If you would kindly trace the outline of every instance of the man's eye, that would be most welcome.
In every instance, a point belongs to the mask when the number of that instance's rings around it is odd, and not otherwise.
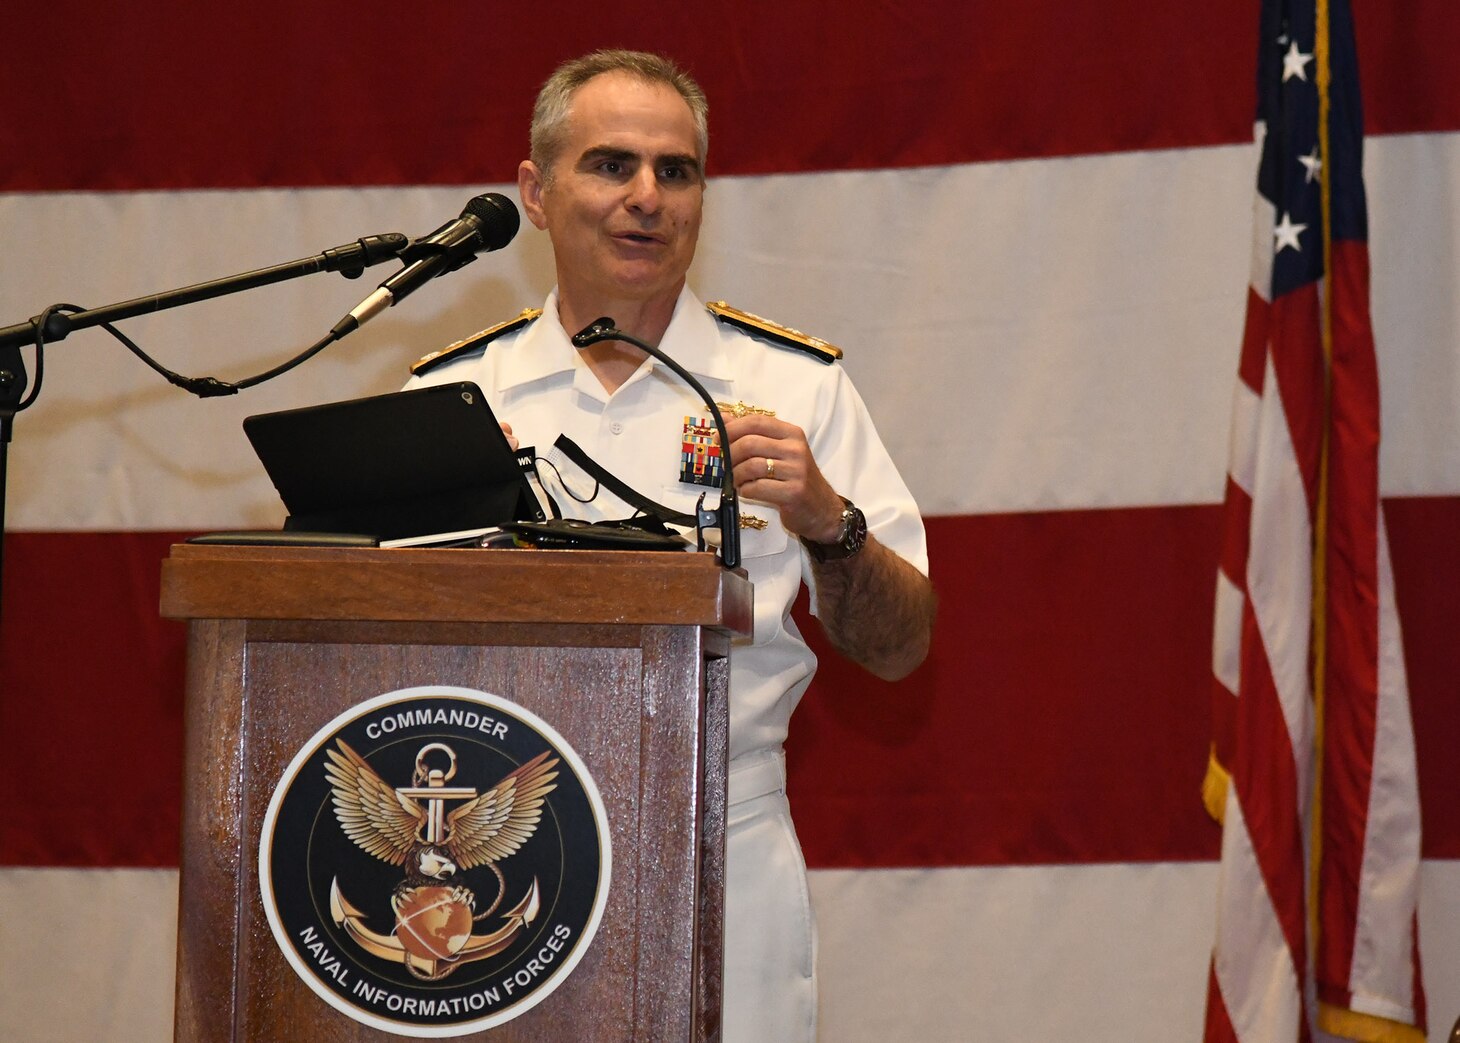
[[[661,169],[660,174],[661,178],[665,180],[677,180],[682,179],[686,176],[683,168],[678,166],[667,166]]]
[[[616,160],[605,160],[600,165],[600,169],[606,173],[611,174],[617,174],[622,172],[623,168],[623,164]]]

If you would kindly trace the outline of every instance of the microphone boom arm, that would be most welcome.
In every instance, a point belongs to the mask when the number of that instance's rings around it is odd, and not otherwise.
[[[718,435],[723,463],[720,506],[715,511],[707,511],[701,507],[697,511],[697,524],[703,525],[708,521],[717,521],[721,536],[720,557],[725,568],[734,569],[740,566],[740,542],[738,497],[735,489],[729,441],[722,414],[714,399],[697,379],[663,351],[616,328],[612,319],[606,317],[596,320],[571,338],[574,347],[582,349],[602,341],[617,340],[633,345],[662,362],[694,390],[708,406]]]
[[[339,271],[347,278],[358,278],[366,267],[396,258],[411,245],[407,237],[399,233],[365,237],[314,256],[88,310],[71,313],[52,312],[41,330],[39,316],[22,323],[0,328],[0,349],[35,343],[38,329],[46,343],[58,341],[75,331],[190,304],[321,272]]]

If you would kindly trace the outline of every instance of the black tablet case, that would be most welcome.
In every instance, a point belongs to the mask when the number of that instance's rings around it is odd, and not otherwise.
[[[365,534],[388,540],[487,528],[515,521],[541,521],[545,517],[519,462],[477,384],[462,382],[246,417],[243,428],[289,513],[284,529]]]

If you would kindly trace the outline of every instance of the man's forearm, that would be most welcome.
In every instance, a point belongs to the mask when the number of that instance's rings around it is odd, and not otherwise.
[[[929,650],[936,600],[929,579],[871,535],[864,548],[851,558],[812,564],[816,580],[818,619],[835,649],[880,678],[891,681],[905,677],[922,663]]]

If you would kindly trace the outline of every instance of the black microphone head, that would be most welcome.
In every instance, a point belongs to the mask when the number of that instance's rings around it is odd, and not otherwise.
[[[617,333],[614,320],[610,317],[604,316],[595,320],[583,329],[571,336],[571,341],[576,348],[582,349],[591,345],[611,334]]]
[[[520,226],[520,216],[517,208],[510,199],[498,193],[485,193],[472,198],[462,212],[460,217],[475,217],[480,227],[478,234],[482,244],[481,249],[487,251],[497,250],[505,246],[513,239]]]

